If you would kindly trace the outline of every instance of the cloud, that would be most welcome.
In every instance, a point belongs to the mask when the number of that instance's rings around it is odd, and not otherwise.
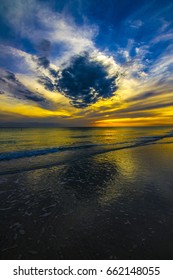
[[[17,64],[19,58],[24,59],[25,64],[28,68],[30,72],[37,80],[41,84],[45,87],[45,89],[51,92],[60,93],[69,99],[72,105],[77,108],[85,108],[101,99],[105,100],[114,96],[114,94],[118,87],[118,80],[120,76],[120,68],[116,63],[112,56],[108,56],[96,49],[90,53],[86,52],[80,53],[72,57],[67,63],[63,63],[58,67],[50,62],[49,58],[46,56],[49,51],[51,45],[51,41],[41,41],[40,53],[44,56],[34,55],[30,55],[24,52],[11,47],[7,47],[5,54],[14,56]],[[22,99],[27,98],[25,99],[36,101],[40,107],[44,105],[38,102],[38,93],[33,91],[31,96],[26,90],[19,88],[17,96],[16,91],[16,83],[19,85],[12,71],[8,75],[8,81],[13,79],[13,84],[8,88],[8,92],[19,97],[19,95],[23,93]]]
[[[20,0],[16,0],[14,7],[6,3],[6,16],[8,23],[22,38],[27,38],[35,47],[37,53],[29,56],[23,52],[14,49],[9,47],[9,51],[14,53],[18,60],[22,57],[28,65],[32,72],[34,72],[38,78],[39,83],[43,85],[49,91],[59,92],[70,100],[70,102],[74,107],[81,108],[85,108],[90,105],[95,103],[100,99],[107,99],[112,97],[117,89],[117,74],[114,60],[104,55],[96,48],[93,40],[97,34],[98,30],[97,25],[91,25],[83,24],[78,26],[70,16],[64,13],[53,12],[46,4],[41,4],[37,1],[31,0],[32,5],[27,0],[25,4]],[[55,52],[57,45],[60,46],[60,54]],[[91,56],[87,55],[90,51]],[[16,12],[16,17],[13,16]]]
[[[57,90],[61,93],[66,97],[70,99],[70,103],[77,108],[85,108],[101,99],[107,99],[113,97],[115,92],[118,87],[116,83],[116,79],[118,78],[118,72],[114,73],[110,69],[110,64],[107,65],[103,59],[101,60],[98,58],[90,56],[86,51],[82,54],[77,56],[72,57],[70,64],[65,67],[59,71],[57,79],[53,82],[49,77],[44,76],[40,77],[39,82],[43,84],[49,91]],[[50,73],[52,70],[50,68]],[[112,73],[110,76],[110,72]]]
[[[43,56],[39,57],[38,57],[34,60],[38,60],[37,61],[38,66],[42,66],[44,68],[48,68],[50,64],[50,62],[47,57]]]
[[[137,29],[139,29],[143,24],[143,22],[142,21],[138,19],[138,20],[131,21],[129,22],[130,26],[131,27]]]
[[[173,39],[173,29],[168,30],[167,32],[163,32],[157,35],[152,41],[152,43],[157,44],[155,43],[160,43],[162,41],[172,41]],[[167,26],[169,26],[168,24]],[[163,31],[165,31],[164,29]]]
[[[141,100],[146,100],[148,98],[152,97],[157,93],[150,91],[149,92],[145,92],[141,94],[139,94],[135,96],[129,97],[131,98],[126,99],[126,102],[133,102]]]
[[[162,85],[156,84],[155,86],[155,90],[153,87],[153,90],[144,92],[138,92],[136,95],[128,97],[125,101],[126,102],[131,103],[129,102],[143,101],[143,102],[148,100],[149,99],[157,100],[155,101],[157,102],[161,102],[161,97],[164,101],[165,99],[165,94],[167,99],[169,94],[170,97],[172,94],[172,83],[170,87],[162,82]],[[159,99],[160,96],[160,101]],[[150,101],[151,103],[151,100]]]
[[[41,39],[37,46],[37,48],[40,52],[45,53],[49,54],[48,53],[50,52],[51,48],[51,42],[50,41],[46,39],[42,39],[42,41]]]
[[[34,92],[30,90],[25,86],[16,78],[15,74],[9,71],[6,71],[2,69],[0,69],[1,80],[0,87],[0,91],[4,94],[8,96],[12,96],[17,99],[29,101],[37,103],[40,107],[47,109],[53,109],[54,107],[54,105],[49,101],[45,99],[42,95],[37,92]]]
[[[45,89],[50,90],[48,91],[53,91],[55,89],[55,85],[52,80],[48,77],[44,75],[45,76],[40,76],[38,80],[39,83],[44,85]]]
[[[142,111],[153,110],[162,108],[171,107],[173,106],[173,102],[171,101],[163,103],[158,103],[154,102],[150,104],[144,104],[144,105],[141,103],[137,103],[128,107],[128,108],[123,109],[119,109],[114,112],[117,113],[126,113],[130,112],[129,113],[133,112]]]
[[[37,69],[38,63],[33,59],[33,55],[19,49],[9,46],[8,46],[5,44],[0,44],[0,55],[1,63],[5,60],[6,69],[10,70],[13,72],[23,73],[32,74],[30,73],[35,72],[39,69]]]
[[[57,44],[59,46],[62,52],[62,56],[57,59],[56,63],[60,63],[65,60],[67,62],[70,57],[75,55],[86,50],[93,49],[94,47],[93,38],[97,35],[98,31],[98,27],[93,24],[89,25],[87,24],[77,25],[72,17],[62,12],[62,13],[55,12],[51,10],[50,5],[36,0],[16,0],[14,4],[9,0],[2,0],[4,9],[2,11],[0,16],[6,17],[6,22],[21,39],[27,39],[34,45],[36,50],[43,56],[47,56],[49,52],[53,49],[57,48]]]
[[[53,111],[61,99],[74,118],[83,119],[87,117],[103,117],[107,115],[112,115],[116,117],[130,116],[137,117],[151,115],[160,108],[171,110],[172,103],[171,98],[172,90],[173,52],[172,36],[173,32],[172,24],[169,18],[164,17],[164,12],[158,15],[154,12],[155,16],[146,18],[148,4],[125,19],[117,26],[112,25],[112,33],[102,34],[102,24],[100,26],[100,34],[96,39],[99,29],[90,18],[82,20],[73,19],[68,10],[59,10],[49,1],[27,0],[17,0],[13,2],[9,0],[2,0],[4,9],[1,15],[10,32],[0,46],[0,52],[1,66],[10,71],[8,72],[0,73],[0,92],[2,100],[6,95],[32,105],[34,101],[39,106]],[[102,23],[96,19],[95,24]],[[86,110],[75,110],[75,108],[84,109]],[[68,99],[72,106],[68,106]],[[104,49],[107,42],[107,50]],[[119,97],[120,102],[116,103]],[[51,116],[54,112],[49,112]],[[95,104],[92,108],[88,107]],[[122,78],[120,73],[124,74]]]
[[[40,66],[46,69],[49,68],[50,64],[50,62],[48,58],[48,56],[51,50],[51,43],[50,41],[46,39],[41,39],[43,40],[40,40],[36,47],[36,48],[39,52],[40,54],[36,56],[37,55],[33,56],[33,60],[34,60],[40,68]]]

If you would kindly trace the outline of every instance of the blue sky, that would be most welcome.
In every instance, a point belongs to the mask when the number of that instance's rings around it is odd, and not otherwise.
[[[15,120],[19,122],[40,121],[58,122],[62,125],[147,125],[172,124],[172,100],[173,46],[173,4],[171,0],[144,1],[82,0],[51,0],[47,1],[29,0],[24,1],[1,0],[0,15],[0,83],[1,113],[3,122],[10,122]]]

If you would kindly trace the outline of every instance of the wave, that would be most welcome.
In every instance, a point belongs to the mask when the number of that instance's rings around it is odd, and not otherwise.
[[[157,136],[153,136],[141,137],[134,141],[114,143],[110,144],[95,144],[75,146],[71,146],[57,147],[37,150],[21,151],[0,154],[0,162],[11,160],[20,159],[19,161],[11,161],[12,165],[10,163],[9,165],[3,164],[0,174],[1,175],[13,174],[28,171],[45,168],[49,168],[55,166],[66,164],[70,162],[78,161],[79,159],[91,157],[97,155],[120,150],[127,149],[135,148],[149,145],[164,144],[173,144],[173,142],[168,141],[162,142],[164,141],[158,141],[167,138],[173,137],[173,131],[164,135]],[[79,153],[67,154],[63,154],[63,157],[49,157],[43,159],[38,156],[51,154],[66,151],[81,150],[80,155]],[[30,161],[23,161],[22,158],[24,159],[28,157],[35,157]]]
[[[171,131],[167,133],[167,134],[155,136],[144,136],[132,141],[128,141],[105,144],[88,144],[76,146],[63,146],[47,148],[43,149],[31,150],[18,151],[12,152],[5,152],[0,154],[0,161],[8,160],[17,159],[28,157],[34,157],[39,156],[61,152],[77,150],[84,149],[88,149],[97,147],[101,147],[106,148],[109,146],[115,146],[125,144],[125,146],[111,148],[112,151],[115,150],[130,148],[147,145],[154,143],[165,138],[172,137],[173,137],[173,131]]]
[[[0,156],[0,161],[5,160],[17,159],[27,157],[39,156],[48,154],[60,152],[72,150],[75,150],[87,148],[91,148],[98,145],[93,144],[89,144],[87,145],[73,146],[55,147],[43,149],[31,150],[18,151],[14,152],[9,152],[1,153]]]
[[[16,166],[14,169],[4,170],[0,172],[0,176],[5,175],[20,173],[28,171],[32,171],[41,169],[50,168],[56,166],[68,164],[71,162],[74,162],[79,160],[80,159],[85,157],[86,158],[97,155],[110,152],[115,151],[132,148],[138,147],[143,145],[139,145],[135,145],[120,147],[117,148],[103,149],[98,150],[91,153],[84,154],[82,157],[80,154],[80,157],[77,155],[69,159],[69,158],[63,160],[51,162],[47,163],[48,162],[40,163],[40,161],[37,165],[24,166],[20,167]],[[160,144],[158,145],[165,144],[173,144],[173,142],[164,142],[158,143],[152,143],[153,144]],[[150,144],[147,145],[151,145],[151,143]],[[145,145],[142,146],[145,146],[146,144]],[[28,165],[28,163],[26,164]]]
[[[16,144],[16,141],[12,140],[0,140],[0,144]]]
[[[93,134],[89,135],[79,135],[75,136],[77,135],[71,136],[69,137],[72,138],[78,138],[76,139],[81,138],[88,138],[93,137],[94,138],[99,137],[103,137],[103,134]],[[113,134],[104,134],[104,137],[110,137],[114,136],[114,137],[117,135]]]

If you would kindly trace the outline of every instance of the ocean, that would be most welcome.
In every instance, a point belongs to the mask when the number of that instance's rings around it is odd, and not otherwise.
[[[0,259],[173,259],[173,127],[140,127],[138,128],[0,128]]]

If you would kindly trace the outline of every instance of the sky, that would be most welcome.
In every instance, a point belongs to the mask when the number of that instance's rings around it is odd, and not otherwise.
[[[0,8],[0,126],[22,124],[27,125],[34,124],[65,126],[140,126],[173,125],[173,0],[153,0],[149,1],[141,0],[45,0],[1,0]]]

